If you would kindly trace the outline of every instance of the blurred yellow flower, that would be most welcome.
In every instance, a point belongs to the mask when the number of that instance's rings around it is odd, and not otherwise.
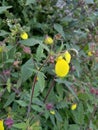
[[[69,62],[70,64],[71,58],[71,56],[69,52],[67,50],[64,54],[64,57],[68,64]]]
[[[57,61],[55,67],[55,72],[58,77],[64,77],[68,74],[69,70],[69,65],[66,61],[65,59],[64,61],[64,59],[60,57]]]
[[[75,103],[71,105],[71,110],[75,110],[77,108],[77,104]]]
[[[52,38],[48,36],[47,35],[44,41],[45,44],[50,44],[50,45],[54,43],[52,42],[54,42]]]
[[[0,120],[0,130],[4,130],[3,120]]]
[[[28,34],[26,32],[22,32],[24,33],[21,33],[20,37],[25,40],[26,39],[28,39]]]
[[[53,110],[52,110],[49,112],[53,115],[55,115],[55,111]]]
[[[93,55],[91,51],[88,51],[88,56],[92,56]]]

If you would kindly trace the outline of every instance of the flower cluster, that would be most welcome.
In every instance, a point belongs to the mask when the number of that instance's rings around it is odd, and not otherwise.
[[[68,73],[70,68],[69,64],[71,60],[71,56],[69,52],[67,50],[65,53],[57,58],[55,66],[55,72],[58,77],[65,77]]]

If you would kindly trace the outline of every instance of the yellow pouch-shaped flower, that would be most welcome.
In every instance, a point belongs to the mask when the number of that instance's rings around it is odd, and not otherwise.
[[[4,130],[3,120],[0,120],[0,130]]]
[[[24,33],[21,33],[20,37],[25,40],[28,39],[28,34],[26,32],[22,32]]]
[[[72,104],[71,109],[71,110],[75,110],[77,108],[77,104],[76,103]]]
[[[57,60],[55,67],[55,72],[58,77],[64,77],[68,74],[69,70],[69,64],[66,62],[67,61],[62,58],[61,58]]]
[[[67,50],[64,54],[64,57],[68,64],[69,62],[70,64],[71,58],[71,56],[69,52]]]
[[[44,41],[45,44],[49,44],[50,45],[54,43],[52,42],[54,42],[52,38],[48,36],[47,35]]]

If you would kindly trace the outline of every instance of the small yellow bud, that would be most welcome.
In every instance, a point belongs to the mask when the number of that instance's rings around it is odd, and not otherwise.
[[[69,52],[67,50],[64,54],[65,60],[68,62],[66,63],[70,63],[71,59],[71,56]]]
[[[21,33],[20,37],[25,40],[28,39],[28,34],[26,32],[22,32],[24,33]]]
[[[77,104],[76,103],[72,104],[71,109],[71,110],[75,110],[77,108]]]
[[[88,56],[92,56],[93,55],[91,51],[88,51]]]
[[[53,110],[52,110],[49,112],[53,115],[55,115],[55,111]]]
[[[48,36],[47,35],[44,41],[45,44],[49,44],[50,45],[54,43],[52,42],[54,42],[52,38]]]

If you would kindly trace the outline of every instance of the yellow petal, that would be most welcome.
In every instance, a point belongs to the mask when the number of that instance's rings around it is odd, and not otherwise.
[[[62,56],[58,56],[56,59],[56,62],[64,58]]]
[[[67,50],[64,54],[65,60],[66,58],[67,63],[70,63],[71,59],[71,56],[69,52]]]
[[[53,39],[51,37],[47,36],[46,37],[44,41],[45,44],[51,44],[49,45],[53,44]]]
[[[91,51],[88,51],[88,56],[92,56],[93,55]]]
[[[25,40],[26,39],[28,39],[28,34],[25,32],[23,32],[20,36],[21,38]]]
[[[0,120],[0,130],[4,130],[3,120]]]
[[[75,110],[77,108],[77,104],[76,103],[72,104],[71,109],[71,110]]]
[[[69,70],[69,66],[67,62],[63,59],[59,60],[58,60],[55,66],[55,72],[58,77],[64,77],[68,74]]]
[[[53,110],[52,110],[49,112],[53,115],[55,115],[55,111]]]

